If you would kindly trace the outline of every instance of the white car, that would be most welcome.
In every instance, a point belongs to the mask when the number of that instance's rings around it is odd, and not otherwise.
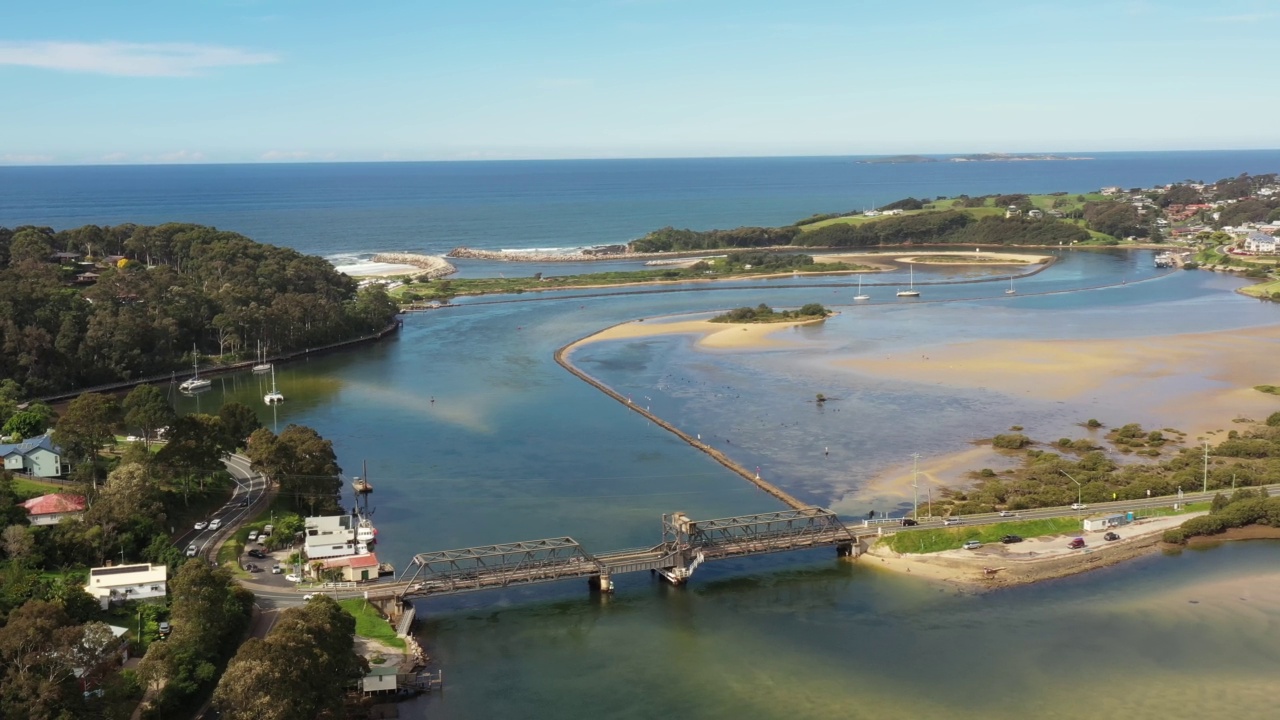
[[[197,547],[194,543],[189,545],[186,549],[185,553],[186,557],[195,557],[199,551]]]
[[[275,564],[271,569],[271,574],[279,574],[283,573],[283,569],[281,565]]]
[[[982,543],[976,540],[968,540],[963,545],[963,549],[969,550],[973,550],[981,547]]]
[[[998,513],[1000,517],[1009,517],[1014,516],[1014,513],[1008,510],[1003,510]]]
[[[319,593],[308,593],[303,596],[303,601],[308,601],[320,595]]]
[[[220,519],[214,519],[209,522],[208,527],[211,530],[216,530],[220,528],[222,523]]]
[[[194,524],[194,529],[198,531],[205,530],[208,526],[209,523],[205,521],[199,521]]]
[[[285,575],[285,580],[294,583],[298,583],[302,582],[302,578],[296,574],[292,573]]]
[[[1073,503],[1070,507],[1074,510],[1082,510],[1087,508],[1087,505],[1082,503],[1076,502],[1078,503]]]
[[[246,539],[251,542],[257,540],[259,534],[258,531],[254,530],[250,531]]]

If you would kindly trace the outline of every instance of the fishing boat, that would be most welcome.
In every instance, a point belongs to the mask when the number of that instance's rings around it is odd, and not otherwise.
[[[252,372],[255,374],[264,374],[271,371],[274,365],[266,361],[265,356],[265,350],[262,346],[261,341],[259,341],[258,350],[258,364],[255,364],[252,368]]]
[[[858,294],[853,297],[855,301],[869,300],[870,296],[862,293],[862,277],[860,274],[858,277]]]
[[[1011,274],[1010,280],[1010,284],[1009,289],[1005,290],[1005,294],[1015,294],[1016,292],[1013,285],[1013,277]]]
[[[285,401],[285,396],[277,390],[274,369],[272,366],[271,370],[272,380],[272,386],[271,391],[264,396],[264,402],[269,405],[280,403]]]
[[[199,377],[198,370],[198,353],[193,345],[193,376],[179,385],[179,390],[186,393],[192,393],[207,389],[211,387],[212,383],[209,379]]]
[[[913,269],[913,265],[909,265],[909,289],[905,290],[899,290],[896,294],[897,297],[919,297],[920,293],[914,290]]]

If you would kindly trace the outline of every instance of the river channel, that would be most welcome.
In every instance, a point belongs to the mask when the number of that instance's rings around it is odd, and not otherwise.
[[[403,568],[415,552],[569,535],[594,552],[653,544],[660,539],[660,515],[675,510],[705,519],[777,509],[778,503],[702,454],[564,371],[551,359],[557,348],[615,323],[765,303],[784,307],[819,301],[841,313],[821,325],[783,332],[803,335],[803,346],[750,352],[707,352],[682,335],[586,345],[573,355],[577,365],[688,432],[701,434],[745,467],[757,466],[786,491],[852,518],[871,510],[899,511],[858,493],[877,473],[919,454],[953,453],[1018,423],[1035,437],[1056,437],[1088,416],[1157,423],[1099,397],[1084,408],[1009,396],[991,388],[953,393],[926,384],[857,381],[825,370],[819,359],[833,355],[912,353],[932,343],[1005,338],[1133,338],[1274,324],[1280,308],[1231,293],[1242,281],[1209,272],[1155,271],[1148,252],[1066,252],[1046,271],[1018,280],[1018,295],[1006,296],[1007,271],[984,267],[915,268],[921,302],[894,299],[906,269],[867,279],[870,304],[854,306],[850,277],[792,278],[682,287],[686,292],[565,292],[463,300],[453,307],[408,315],[399,336],[373,345],[279,367],[277,380],[289,401],[276,409],[262,406],[265,378],[243,375],[216,379],[214,391],[178,401],[180,410],[210,412],[229,399],[255,406],[268,426],[305,423],[332,440],[348,476],[367,462],[382,558]],[[1083,712],[1124,713],[1126,717],[1261,717],[1280,656],[1280,609],[1273,598],[1227,599],[1243,578],[1275,570],[1276,543],[1256,542],[1148,559],[1086,576],[977,596],[883,573],[817,552],[704,565],[686,589],[661,587],[647,576],[621,576],[615,597],[594,600],[579,583],[419,602],[423,642],[445,670],[446,692],[402,706],[403,717],[538,718],[1078,717]],[[814,409],[814,392],[842,398],[839,411]],[[941,286],[924,282],[984,277],[992,282]]]

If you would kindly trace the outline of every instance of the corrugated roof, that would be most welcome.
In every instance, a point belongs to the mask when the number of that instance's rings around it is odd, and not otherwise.
[[[44,515],[84,511],[86,506],[86,500],[84,496],[68,494],[56,493],[32,498],[22,503],[29,515]]]

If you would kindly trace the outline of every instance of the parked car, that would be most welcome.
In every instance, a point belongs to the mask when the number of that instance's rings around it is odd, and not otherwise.
[[[1009,544],[1022,542],[1024,540],[1021,536],[1014,534],[1010,534],[1002,537],[1000,541],[1004,544]]]
[[[259,536],[259,532],[257,530],[253,530],[248,533],[247,540],[251,542],[257,540]]]
[[[221,519],[212,519],[208,524],[208,528],[211,530],[216,530],[220,528],[222,523]]]
[[[918,525],[918,521],[908,518],[904,518],[900,521],[902,526],[914,526]]]
[[[281,574],[283,571],[282,565],[276,564],[271,569],[272,574]]]
[[[186,557],[195,557],[198,552],[198,547],[193,543],[188,545],[185,552]]]
[[[296,574],[292,573],[285,575],[285,580],[294,583],[298,583],[302,582],[302,578]]]
[[[255,564],[251,563],[247,563],[243,565],[243,569],[251,573],[255,571],[255,569],[260,570]]]
[[[274,526],[268,523],[262,530],[259,537],[267,537],[273,534]]]
[[[959,524],[962,520],[958,517],[944,517],[943,520],[944,525],[952,525]]]
[[[158,633],[160,638],[167,638],[171,631],[171,624],[167,621],[161,621],[158,625]]]
[[[981,547],[982,543],[976,540],[969,540],[964,543],[962,547],[967,550],[973,550]]]
[[[268,556],[261,550],[255,548],[250,550],[246,553],[251,557],[259,559],[264,559]]]
[[[1068,546],[1069,549],[1078,549],[1086,547],[1086,541],[1082,538],[1078,537],[1073,539],[1072,539]]]
[[[1104,540],[1108,541],[1112,541],[1119,540],[1120,536],[1114,532],[1107,532],[1104,536]]]
[[[200,531],[205,530],[208,526],[209,523],[206,521],[199,521],[194,524],[194,530]]]
[[[1076,502],[1078,503],[1072,503],[1070,507],[1074,510],[1082,510],[1087,509],[1087,505],[1082,503]]]

